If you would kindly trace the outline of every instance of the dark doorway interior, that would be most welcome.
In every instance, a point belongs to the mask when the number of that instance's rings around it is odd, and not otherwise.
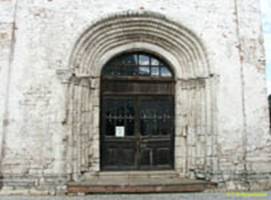
[[[174,165],[174,97],[175,92],[174,87],[174,78],[171,69],[162,61],[156,57],[145,53],[137,52],[139,53],[127,53],[116,57],[107,63],[102,72],[101,94],[101,170],[153,170],[172,169]]]

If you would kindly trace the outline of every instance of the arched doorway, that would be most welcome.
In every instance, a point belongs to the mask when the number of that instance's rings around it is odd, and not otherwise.
[[[141,52],[133,52],[119,55],[113,58],[104,66],[101,76],[101,99],[100,140],[101,170],[151,170],[174,169],[174,96],[175,92],[174,75],[170,67],[164,61],[153,55]]]
[[[67,92],[66,105],[68,142],[67,155],[67,167],[69,171],[76,180],[93,173],[98,173],[102,170],[121,170],[111,167],[103,167],[101,144],[101,121],[103,112],[102,97],[105,93],[104,86],[115,88],[114,84],[123,86],[120,91],[114,92],[126,91],[130,92],[129,87],[142,88],[137,85],[146,85],[146,91],[141,91],[149,94],[148,90],[155,90],[157,86],[157,81],[161,81],[161,88],[174,85],[173,92],[169,95],[174,96],[174,149],[170,150],[174,156],[172,163],[163,169],[170,168],[181,176],[192,177],[208,177],[208,172],[212,172],[216,166],[217,160],[216,144],[217,139],[215,122],[216,118],[216,89],[218,82],[218,77],[210,65],[206,50],[201,39],[189,29],[176,22],[170,20],[160,14],[147,12],[136,14],[124,13],[108,17],[98,21],[85,30],[76,43],[70,58],[70,71],[68,71]],[[115,80],[113,76],[107,80],[104,75],[106,67],[116,55],[124,55],[123,52],[132,52],[136,53],[147,52],[157,56],[161,62],[165,64],[171,73],[173,77],[153,77],[142,74],[135,76],[120,76]],[[128,170],[127,164],[121,169]],[[129,94],[133,98],[138,94]],[[148,169],[155,169],[155,167],[144,167]],[[130,84],[124,84],[128,79]],[[117,96],[126,96],[121,93]],[[117,128],[120,133],[122,128]],[[160,96],[153,93],[152,96]],[[171,91],[165,89],[162,91]]]

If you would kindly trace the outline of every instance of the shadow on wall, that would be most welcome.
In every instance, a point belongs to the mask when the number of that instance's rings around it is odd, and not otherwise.
[[[268,98],[269,112],[269,126],[271,130],[271,95],[269,95]]]
[[[3,186],[3,176],[1,172],[0,173],[0,190],[2,190]]]

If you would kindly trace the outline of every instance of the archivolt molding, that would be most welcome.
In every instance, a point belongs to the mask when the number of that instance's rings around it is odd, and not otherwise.
[[[90,28],[86,30],[78,40],[71,56],[71,67],[77,75],[99,76],[99,72],[101,71],[100,58],[104,56],[109,51],[117,47],[133,43],[142,43],[151,44],[161,48],[173,55],[177,59],[178,64],[175,68],[181,68],[174,70],[180,72],[176,77],[183,79],[187,79],[201,77],[208,77],[210,73],[207,56],[203,45],[196,35],[184,27],[162,16],[155,13],[144,12],[142,13],[137,13],[121,14],[109,17],[108,17],[93,24]]]

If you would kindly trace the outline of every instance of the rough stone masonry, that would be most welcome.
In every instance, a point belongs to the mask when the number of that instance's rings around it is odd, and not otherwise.
[[[114,0],[110,1],[102,0],[0,0],[0,139],[0,194],[28,193],[33,194],[49,194],[64,193],[68,182],[72,180],[80,182],[86,174],[99,173],[100,169],[99,141],[100,87],[100,73],[103,66],[110,58],[122,52],[137,50],[155,53],[168,61],[173,68],[176,76],[175,118],[175,171],[182,176],[193,179],[203,179],[218,183],[218,190],[262,190],[271,188],[271,140],[269,129],[265,82],[265,62],[259,0]]]

